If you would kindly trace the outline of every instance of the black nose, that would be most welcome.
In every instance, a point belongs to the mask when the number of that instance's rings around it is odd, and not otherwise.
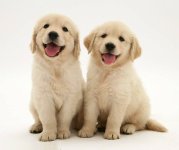
[[[110,51],[114,50],[115,46],[113,43],[106,43],[105,46],[108,51]]]
[[[52,41],[57,39],[58,37],[58,33],[53,31],[48,34],[49,37]]]

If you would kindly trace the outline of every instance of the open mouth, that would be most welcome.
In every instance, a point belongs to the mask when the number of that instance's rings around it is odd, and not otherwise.
[[[56,44],[52,42],[51,43],[45,44],[43,44],[45,52],[45,54],[49,57],[54,57],[59,55],[61,51],[62,52],[64,50],[65,46],[59,46]]]
[[[102,60],[105,64],[109,65],[115,63],[115,62],[120,55],[116,55],[109,53],[103,53],[105,54],[101,54]]]

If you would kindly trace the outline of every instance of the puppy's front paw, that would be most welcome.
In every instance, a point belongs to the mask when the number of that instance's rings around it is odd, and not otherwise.
[[[41,133],[43,129],[42,126],[42,124],[38,124],[36,123],[32,125],[30,129],[30,133],[35,133],[33,134]]]
[[[42,132],[39,140],[44,142],[49,141],[54,141],[55,140],[57,135],[56,136],[56,132]]]
[[[69,138],[71,133],[70,132],[69,130],[60,130],[59,132],[58,130],[57,137],[59,139],[65,139]]]
[[[92,129],[82,128],[78,133],[79,136],[83,138],[88,138],[93,136],[95,132],[96,131],[90,130]]]
[[[111,131],[107,132],[105,132],[104,137],[106,139],[110,140],[114,140],[119,139],[120,135],[120,133]]]
[[[127,134],[133,134],[136,130],[136,129],[135,125],[131,124],[127,124],[121,127],[123,128],[121,129],[122,133]]]

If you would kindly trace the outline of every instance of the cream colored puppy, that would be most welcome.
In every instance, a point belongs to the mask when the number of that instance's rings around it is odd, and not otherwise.
[[[120,131],[127,134],[132,134],[137,130],[148,129],[163,132],[167,130],[158,123],[149,119],[150,113],[150,109],[149,100],[146,94],[139,78],[134,69],[132,64],[133,60],[140,56],[141,52],[141,49],[137,40],[133,33],[123,24],[119,22],[110,22],[102,25],[95,29],[85,38],[84,43],[86,47],[91,54],[91,58],[88,71],[87,78],[87,87],[85,95],[84,123],[83,128],[79,132],[79,136],[84,137],[92,137],[96,130],[96,124],[98,121],[98,126],[105,127],[105,131],[104,138],[109,139],[118,139],[120,136]]]
[[[38,21],[34,29],[31,45],[32,52],[34,53],[34,59],[32,75],[32,79],[33,83],[32,86],[31,103],[30,108],[35,121],[30,130],[31,133],[38,133],[42,132],[40,138],[41,141],[48,141],[55,140],[56,137],[62,139],[70,137],[70,127],[72,120],[76,114],[80,111],[82,105],[83,95],[83,80],[79,62],[78,57],[80,52],[79,37],[77,29],[70,19],[64,16],[60,15],[53,14],[44,17]]]

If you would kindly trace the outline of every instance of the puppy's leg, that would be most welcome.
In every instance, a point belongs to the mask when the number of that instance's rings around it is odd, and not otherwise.
[[[136,130],[136,125],[135,124],[131,124],[130,123],[123,125],[121,128],[121,132],[125,134],[133,134]]]
[[[123,126],[121,128],[121,132],[125,134],[132,134],[136,131],[138,130],[142,130],[145,129],[145,126],[147,122],[150,115],[150,107],[148,103],[143,103],[136,111],[136,112],[129,117],[128,116],[126,121],[124,117],[124,122],[125,122]]]
[[[113,103],[111,108],[109,114],[107,121],[106,128],[104,136],[104,138],[111,140],[119,139],[120,135],[120,127],[124,117],[126,109],[126,104],[114,103]]]
[[[88,137],[92,137],[96,131],[96,126],[97,120],[99,113],[99,109],[97,105],[96,100],[94,97],[90,97],[92,98],[87,98],[86,100],[84,111],[84,124],[82,128],[79,132],[78,134],[80,137],[84,137],[84,138]]]
[[[70,128],[72,121],[73,118],[75,114],[75,108],[74,108],[75,106],[71,104],[67,103],[65,103],[62,107],[60,111],[57,115],[58,127],[57,137],[60,139],[64,139],[69,138],[71,133],[70,132]]]
[[[41,133],[43,129],[42,128],[42,124],[41,123],[38,115],[37,112],[32,104],[30,106],[30,110],[32,114],[35,121],[35,123],[31,126],[30,131],[30,133],[36,133],[34,134],[38,133]]]
[[[42,141],[52,141],[56,139],[57,131],[56,113],[55,107],[53,102],[51,98],[49,100],[49,96],[47,96],[43,94],[44,96],[39,99],[37,100],[39,100],[37,106],[38,109],[37,110],[40,119],[43,127],[43,132],[42,132],[39,140]]]

